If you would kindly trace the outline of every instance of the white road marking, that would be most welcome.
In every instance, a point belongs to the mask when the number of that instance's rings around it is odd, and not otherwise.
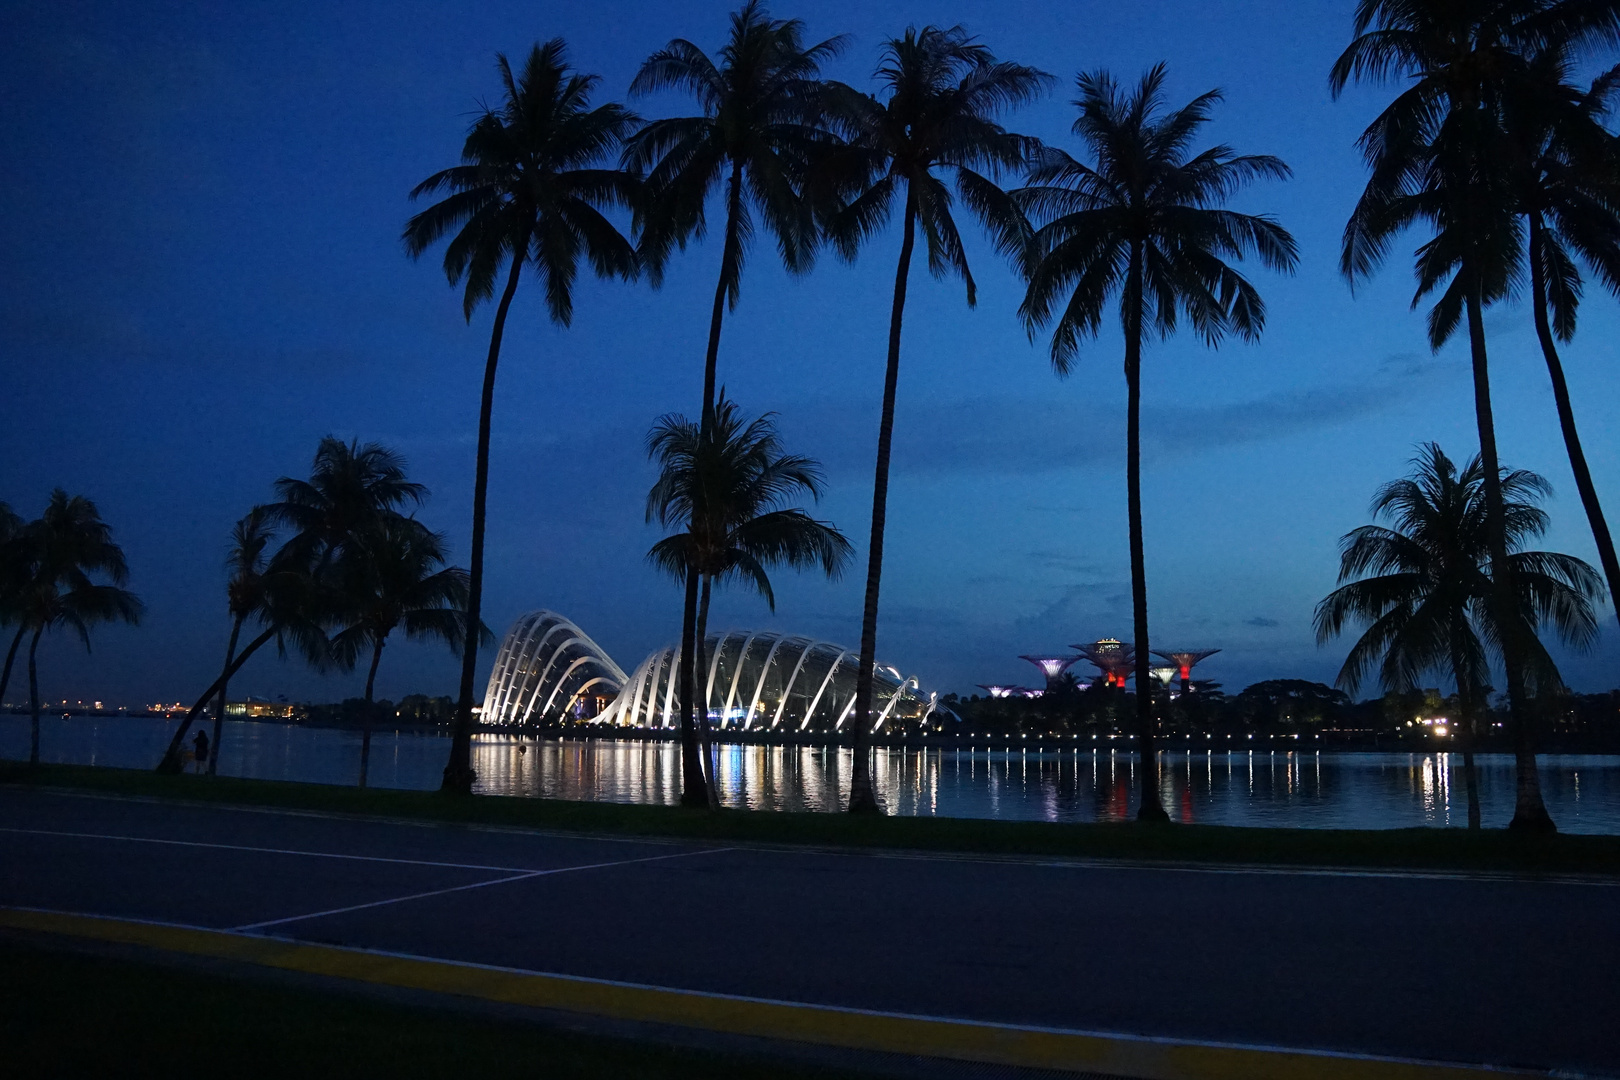
[[[428,891],[305,914],[247,924],[231,928],[231,932],[250,932],[294,922],[308,920],[494,885],[578,871],[597,869],[731,851],[735,848],[721,848],[684,852],[639,858],[518,873],[514,875],[463,885]]]
[[[492,871],[516,874],[530,873],[533,868],[523,868],[361,855],[296,849],[289,849],[139,836],[0,827],[0,833],[7,833],[85,839],[106,840],[284,855],[474,870]]]

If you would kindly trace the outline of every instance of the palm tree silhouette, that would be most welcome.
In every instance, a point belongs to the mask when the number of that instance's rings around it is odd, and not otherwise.
[[[22,630],[31,632],[28,656],[28,669],[31,721],[30,764],[39,764],[40,710],[36,657],[40,640],[48,629],[66,627],[75,630],[89,651],[91,627],[98,623],[120,622],[138,624],[144,608],[139,598],[121,586],[128,581],[128,569],[123,550],[113,541],[111,527],[102,520],[94,503],[82,496],[69,496],[61,489],[54,490],[41,517],[23,528],[15,541],[25,551],[26,573],[18,598],[17,611]],[[109,583],[95,581],[95,576],[105,576]]]
[[[1483,316],[1483,308],[1508,296],[1522,269],[1525,236],[1508,163],[1511,151],[1503,126],[1503,105],[1531,83],[1528,58],[1536,47],[1565,41],[1575,45],[1613,35],[1611,4],[1572,0],[1521,3],[1516,0],[1360,0],[1352,41],[1330,71],[1330,87],[1336,97],[1351,80],[1402,80],[1406,86],[1365,131],[1358,142],[1371,171],[1368,182],[1345,228],[1340,269],[1352,283],[1371,275],[1386,256],[1395,235],[1420,222],[1434,233],[1416,252],[1418,284],[1413,306],[1438,289],[1440,293],[1427,319],[1431,348],[1438,350],[1466,319],[1473,376],[1475,413],[1483,471],[1487,540],[1491,547],[1494,621],[1503,633],[1504,668],[1517,760],[1516,810],[1509,828],[1557,831],[1542,799],[1536,767],[1525,668],[1536,647],[1531,629],[1518,618],[1506,534]]]
[[[386,518],[362,530],[337,570],[337,596],[342,627],[330,635],[332,662],[348,671],[369,651],[370,663],[365,688],[358,787],[367,787],[375,680],[385,644],[394,630],[402,630],[408,639],[440,639],[454,651],[462,649],[468,583],[465,569],[443,566],[447,558],[447,539],[410,518]]]
[[[452,286],[465,281],[463,309],[468,321],[478,304],[493,297],[501,264],[508,263],[505,285],[495,311],[482,388],[474,490],[467,616],[469,625],[480,625],[490,439],[495,378],[507,315],[525,264],[543,284],[551,322],[566,327],[571,323],[573,286],[583,258],[599,277],[633,278],[639,270],[635,250],[602,211],[632,205],[639,185],[632,175],[603,165],[639,120],[616,102],[591,108],[590,99],[600,78],[569,71],[563,40],[553,39],[532,49],[519,76],[503,55],[497,59],[505,97],[499,109],[487,108],[472,126],[462,150],[463,163],[432,175],[412,190],[413,199],[446,192],[446,197],[409,220],[403,237],[408,252],[414,259],[448,235],[443,267]],[[471,714],[479,637],[466,635],[451,753],[442,780],[445,791],[471,791]]]
[[[419,506],[427,499],[427,488],[406,478],[406,462],[397,452],[379,443],[345,442],[329,434],[318,443],[308,480],[283,476],[273,484],[279,500],[256,509],[267,525],[284,525],[294,532],[275,557],[277,565],[302,564],[319,576],[344,560],[354,542],[382,522],[402,517],[406,505]]]
[[[1620,78],[1620,69],[1610,69],[1584,89],[1571,84],[1572,61],[1567,43],[1542,49],[1531,58],[1525,83],[1504,101],[1504,116],[1514,193],[1526,222],[1534,324],[1548,369],[1567,454],[1618,617],[1620,609],[1620,563],[1584,454],[1556,342],[1572,340],[1583,284],[1578,259],[1612,292],[1620,292],[1620,147],[1603,125]]]
[[[246,620],[261,611],[265,603],[265,577],[268,567],[268,548],[275,535],[270,513],[263,507],[256,507],[234,525],[225,564],[229,576],[226,589],[228,609],[232,618],[232,626],[223,670],[229,670],[235,658],[241,630]],[[228,679],[220,685],[216,704],[211,755],[208,765],[208,775],[216,775],[222,742],[223,722],[228,701]]]
[[[879,812],[871,781],[868,745],[892,435],[903,319],[909,272],[918,230],[923,232],[930,272],[940,278],[953,273],[964,280],[969,307],[976,303],[976,287],[952,210],[953,197],[941,173],[952,175],[957,196],[982,221],[1004,253],[1022,255],[1028,229],[1012,200],[994,181],[1000,171],[1024,167],[1038,142],[1006,130],[993,119],[998,113],[1035,99],[1051,77],[1033,68],[1000,60],[961,28],[913,28],[885,44],[875,76],[888,95],[884,101],[837,82],[827,85],[828,122],[847,145],[827,153],[812,184],[828,237],[844,259],[854,261],[860,246],[886,226],[898,195],[901,203],[903,227],[892,301],[886,371],[875,470],[872,523],[856,694],[851,718],[854,752],[849,809],[853,812]]]
[[[407,479],[403,457],[378,443],[346,442],[328,435],[318,443],[308,480],[283,476],[273,484],[279,500],[257,508],[249,516],[260,530],[283,525],[294,531],[259,574],[243,584],[256,592],[259,605],[248,613],[263,625],[262,632],[230,661],[199,704],[181,720],[158,771],[179,772],[184,737],[205,701],[225,690],[231,677],[260,648],[274,639],[284,654],[289,641],[310,662],[320,667],[330,655],[324,628],[338,618],[341,610],[340,570],[363,534],[390,521],[405,520],[400,508],[424,502],[427,488]]]
[[[1035,234],[1028,288],[1019,313],[1031,335],[1056,318],[1049,355],[1060,377],[1073,370],[1081,339],[1098,335],[1111,297],[1117,295],[1125,342],[1124,369],[1128,392],[1127,475],[1136,676],[1137,740],[1141,768],[1139,820],[1168,820],[1159,796],[1140,486],[1140,370],[1143,336],[1150,328],[1167,338],[1183,316],[1211,348],[1229,331],[1252,342],[1264,328],[1265,306],[1255,287],[1228,262],[1253,255],[1269,268],[1290,273],[1298,260],[1294,239],[1270,216],[1241,214],[1221,208],[1230,196],[1253,180],[1291,176],[1286,164],[1269,155],[1239,155],[1223,144],[1193,154],[1190,143],[1222,96],[1214,90],[1173,111],[1164,112],[1165,65],[1152,67],[1131,93],[1124,93],[1106,71],[1077,77],[1079,116],[1073,126],[1096,162],[1091,166],[1050,148],[1016,197],[1036,217],[1049,219]]]
[[[647,439],[648,455],[659,463],[660,473],[647,498],[647,520],[681,530],[654,544],[648,559],[675,579],[687,584],[701,579],[702,601],[693,633],[696,655],[704,649],[711,586],[735,580],[752,587],[776,610],[768,570],[779,565],[799,570],[819,566],[830,579],[838,577],[854,553],[851,544],[836,528],[785,504],[804,494],[819,501],[825,486],[819,464],[809,457],[785,454],[772,412],[748,421],[721,389],[708,428],[673,413],[658,419]],[[718,795],[712,783],[685,762],[698,760],[695,712],[698,674],[684,670],[681,674],[683,762],[684,802],[718,804]],[[702,761],[706,767],[711,759],[706,700],[704,696]]]
[[[1410,691],[1427,670],[1450,673],[1458,690],[1469,827],[1481,827],[1474,754],[1478,704],[1484,699],[1489,667],[1485,644],[1500,639],[1500,630],[1491,626],[1490,552],[1483,495],[1483,469],[1477,455],[1459,471],[1436,443],[1420,446],[1411,475],[1380,487],[1370,507],[1374,518],[1388,518],[1391,526],[1369,525],[1357,528],[1341,539],[1340,587],[1316,606],[1315,625],[1319,644],[1338,636],[1348,624],[1366,625],[1338,673],[1337,685],[1353,694],[1374,668],[1386,690]],[[1591,599],[1602,591],[1598,574],[1581,560],[1564,554],[1521,550],[1525,542],[1544,533],[1549,519],[1536,503],[1552,491],[1542,476],[1516,469],[1501,477],[1510,552],[1520,604],[1528,621],[1550,623],[1567,643],[1583,648],[1597,637]],[[1544,684],[1556,685],[1556,670],[1544,653],[1540,655]]]
[[[3,667],[0,671],[0,706],[2,706],[16,654],[25,631],[20,618],[20,602],[23,583],[26,579],[29,560],[26,546],[18,542],[24,526],[23,519],[12,510],[8,504],[0,501],[0,627],[18,623],[18,628],[8,649]]]
[[[714,408],[718,349],[725,309],[738,305],[742,272],[757,212],[776,239],[780,256],[791,273],[804,273],[812,266],[817,237],[814,220],[801,190],[814,156],[830,142],[821,122],[820,65],[841,52],[847,39],[837,36],[807,48],[803,44],[804,24],[799,20],[773,20],[760,0],[750,0],[731,16],[728,38],[714,60],[689,40],[675,39],[644,61],[629,90],[634,96],[670,89],[689,91],[702,109],[702,115],[650,121],[625,143],[625,165],[647,176],[647,197],[638,218],[642,262],[657,283],[673,249],[705,234],[708,199],[725,180],[725,223],[720,272],[713,303],[705,362],[702,417]]]

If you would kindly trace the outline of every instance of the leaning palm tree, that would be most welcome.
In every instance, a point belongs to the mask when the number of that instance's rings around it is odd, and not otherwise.
[[[659,419],[647,437],[648,455],[660,463],[660,476],[648,494],[646,519],[680,530],[656,543],[649,553],[650,561],[685,585],[689,596],[701,580],[702,600],[691,635],[700,651],[705,640],[711,586],[737,580],[755,589],[775,611],[768,570],[779,565],[799,570],[818,566],[830,579],[839,576],[854,552],[848,540],[833,526],[785,504],[804,494],[818,501],[825,487],[820,467],[813,459],[785,453],[771,413],[748,421],[721,390],[708,428],[673,413]],[[679,681],[682,703],[683,803],[716,805],[717,793],[700,769],[694,713],[700,700],[704,744],[700,761],[710,762],[706,694],[698,688],[692,655],[684,653]]]
[[[28,666],[31,725],[30,764],[39,763],[40,711],[36,656],[41,637],[51,628],[73,628],[89,651],[91,626],[106,622],[138,623],[145,608],[137,597],[121,586],[128,580],[128,569],[123,550],[113,541],[111,527],[102,520],[94,503],[82,496],[69,496],[59,488],[52,493],[42,517],[24,527],[18,540],[29,552],[27,577],[22,583],[16,610],[22,628],[30,634]],[[109,582],[96,582],[95,576],[105,576]]]
[[[463,310],[468,321],[479,304],[493,297],[503,262],[507,267],[504,287],[496,308],[483,378],[475,469],[467,619],[472,626],[480,623],[491,423],[496,371],[508,313],[525,265],[543,284],[550,321],[564,327],[571,323],[573,287],[583,258],[600,277],[634,278],[639,267],[634,249],[603,212],[633,204],[639,191],[635,177],[607,166],[620,142],[638,125],[638,118],[618,104],[589,105],[599,77],[569,71],[563,40],[553,39],[532,49],[519,76],[503,55],[497,59],[505,96],[500,108],[486,108],[472,126],[462,149],[463,164],[435,173],[412,190],[412,198],[445,193],[445,198],[410,219],[404,233],[405,248],[414,259],[448,236],[443,266],[451,285],[464,284]],[[442,780],[445,791],[470,792],[474,777],[470,758],[473,696],[479,637],[466,635],[450,756]]]
[[[929,269],[937,278],[953,274],[964,280],[969,307],[976,303],[976,287],[954,216],[949,177],[959,198],[988,229],[1003,253],[1021,254],[1028,236],[1023,216],[996,181],[1000,172],[1022,168],[1039,145],[1034,139],[1007,131],[994,118],[1002,111],[1036,99],[1051,77],[1031,67],[1001,61],[960,27],[944,28],[913,28],[885,44],[876,77],[886,93],[883,100],[834,82],[826,90],[830,124],[846,144],[825,156],[812,183],[826,233],[842,257],[853,262],[861,245],[885,228],[898,201],[902,211],[902,233],[893,293],[874,482],[873,510],[857,684],[851,719],[854,753],[849,810],[877,813],[867,746],[872,727],[871,709],[892,435],[905,301],[917,231],[923,232]]]
[[[1140,486],[1140,364],[1144,336],[1151,331],[1168,338],[1183,316],[1209,347],[1215,347],[1228,332],[1255,341],[1264,327],[1265,307],[1258,291],[1230,262],[1253,255],[1269,268],[1290,273],[1298,260],[1294,239],[1270,216],[1241,214],[1222,208],[1229,197],[1255,179],[1285,179],[1291,172],[1281,160],[1268,155],[1240,155],[1221,144],[1194,154],[1190,144],[1222,96],[1212,90],[1179,109],[1164,111],[1165,66],[1151,67],[1133,91],[1126,94],[1106,71],[1079,75],[1075,130],[1096,162],[1088,166],[1059,150],[1048,150],[1017,198],[1038,219],[1047,219],[1036,234],[1027,291],[1019,313],[1031,335],[1056,318],[1049,356],[1059,376],[1067,375],[1076,363],[1081,339],[1097,336],[1114,295],[1124,332],[1124,370],[1128,392],[1127,478],[1136,675],[1137,746],[1141,768],[1139,820],[1168,820],[1159,796]]]
[[[378,443],[346,442],[328,435],[319,442],[308,479],[281,476],[273,485],[279,499],[253,511],[254,529],[268,530],[280,524],[293,532],[255,579],[243,582],[246,593],[257,590],[261,604],[269,601],[268,585],[272,578],[278,583],[279,614],[254,612],[265,628],[259,637],[227,664],[212,690],[223,695],[231,676],[259,648],[275,639],[284,654],[289,643],[317,666],[327,657],[323,626],[336,619],[337,583],[333,578],[363,533],[393,519],[403,520],[402,508],[423,503],[428,489],[407,478],[405,461],[398,453]],[[159,768],[161,772],[180,770],[183,741],[196,714],[194,709],[179,723]],[[268,543],[268,533],[262,538],[242,535],[239,539],[262,545]]]
[[[1432,293],[1440,293],[1427,319],[1431,348],[1438,350],[1466,320],[1474,385],[1475,416],[1484,471],[1487,541],[1491,545],[1494,621],[1503,634],[1504,667],[1517,759],[1516,810],[1510,828],[1556,831],[1542,798],[1535,762],[1525,668],[1536,649],[1530,628],[1514,617],[1515,593],[1507,544],[1483,315],[1484,308],[1509,296],[1522,271],[1524,238],[1510,170],[1503,167],[1510,154],[1502,107],[1529,83],[1529,57],[1535,49],[1614,37],[1617,4],[1610,0],[1359,0],[1353,40],[1331,69],[1329,85],[1336,96],[1351,80],[1401,80],[1405,87],[1364,132],[1359,142],[1371,174],[1344,232],[1340,269],[1352,283],[1374,273],[1397,234],[1416,224],[1428,225],[1434,236],[1418,249],[1415,306]]]
[[[246,621],[261,610],[265,602],[265,582],[269,545],[274,537],[274,527],[266,507],[256,507],[234,525],[225,566],[229,575],[226,588],[228,610],[232,619],[224,670],[229,670],[234,662],[241,631]],[[222,741],[223,723],[228,701],[228,680],[221,683],[216,703],[211,756],[208,765],[208,775],[216,775]]]
[[[432,532],[410,517],[383,520],[359,534],[351,552],[338,568],[337,600],[343,625],[330,636],[331,658],[336,665],[348,671],[368,652],[370,662],[365,686],[358,787],[367,787],[375,682],[385,644],[396,629],[412,640],[438,639],[459,652],[465,630],[464,617],[468,586],[466,570],[445,566],[448,545],[444,536]]]
[[[1340,587],[1316,606],[1315,623],[1319,644],[1339,635],[1349,623],[1367,627],[1351,649],[1338,675],[1338,686],[1353,694],[1374,669],[1386,690],[1411,691],[1428,670],[1449,673],[1457,688],[1469,827],[1477,830],[1481,822],[1473,751],[1479,706],[1484,698],[1489,667],[1486,645],[1501,638],[1499,630],[1489,629],[1492,613],[1483,469],[1477,456],[1459,471],[1436,443],[1420,447],[1411,476],[1382,486],[1372,502],[1372,515],[1389,519],[1390,526],[1368,525],[1355,529],[1341,540]],[[1551,493],[1547,481],[1533,473],[1516,469],[1501,476],[1510,552],[1524,617],[1532,623],[1549,623],[1567,643],[1583,648],[1597,636],[1591,600],[1602,588],[1596,572],[1581,560],[1557,553],[1521,550],[1525,542],[1544,533],[1549,519],[1537,502]],[[1550,659],[1541,654],[1542,688],[1551,689],[1558,680]]]
[[[240,650],[185,714],[156,768],[159,773],[179,774],[183,768],[183,745],[185,733],[235,675],[263,647],[274,642],[280,655],[295,651],[317,668],[326,661],[330,649],[324,628],[334,620],[338,608],[329,571],[318,577],[298,559],[272,557],[260,583],[262,602],[252,615],[261,631]]]
[[[1616,616],[1620,618],[1620,563],[1587,463],[1557,345],[1572,340],[1583,287],[1581,263],[1610,291],[1620,293],[1620,143],[1604,126],[1612,97],[1620,83],[1620,68],[1609,70],[1584,88],[1571,83],[1572,60],[1567,46],[1542,49],[1531,58],[1526,77],[1502,103],[1513,195],[1526,223],[1533,323],[1547,366],[1570,465],[1606,577]]]
[[[634,96],[672,89],[690,92],[702,110],[701,115],[650,121],[626,142],[625,165],[647,175],[647,196],[638,219],[643,263],[657,282],[673,249],[705,234],[708,202],[723,182],[725,223],[719,276],[713,301],[705,362],[702,416],[707,419],[715,404],[718,349],[725,309],[735,309],[740,297],[741,277],[756,212],[776,239],[781,258],[791,273],[805,273],[812,265],[817,236],[814,220],[802,191],[807,171],[830,140],[821,118],[820,66],[843,50],[846,39],[838,36],[806,48],[802,21],[772,19],[761,0],[750,0],[731,17],[727,41],[713,60],[688,39],[674,39],[644,62],[630,88]]]

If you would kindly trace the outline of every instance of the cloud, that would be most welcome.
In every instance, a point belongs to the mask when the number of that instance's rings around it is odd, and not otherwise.
[[[1255,616],[1243,621],[1245,625],[1261,628],[1274,628],[1280,626],[1280,622],[1278,620],[1262,616]]]
[[[984,397],[971,400],[902,406],[896,426],[892,468],[896,475],[1035,473],[1081,467],[1116,466],[1124,451],[1124,416],[1115,403]],[[1281,391],[1243,401],[1209,405],[1174,405],[1145,408],[1143,450],[1148,463],[1180,459],[1217,448],[1269,441],[1305,432],[1317,433],[1410,402],[1413,379],[1435,379],[1462,372],[1457,363],[1402,354],[1388,358],[1375,379],[1364,383]],[[821,400],[784,409],[781,423],[791,445],[820,458],[831,473],[868,472],[875,416],[864,406]],[[1041,507],[1062,512],[1081,511],[1080,507]]]

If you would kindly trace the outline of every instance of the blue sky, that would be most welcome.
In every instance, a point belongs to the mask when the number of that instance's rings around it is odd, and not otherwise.
[[[217,669],[227,629],[220,564],[229,527],[281,475],[302,473],[320,435],[382,441],[401,450],[435,495],[422,515],[466,556],[477,395],[490,312],[466,322],[434,259],[410,262],[398,242],[413,184],[454,160],[477,103],[496,94],[493,57],[560,34],[578,67],[603,75],[602,98],[622,97],[641,59],[675,35],[717,47],[730,5],[718,2],[213,4],[12,2],[0,16],[0,197],[9,211],[0,222],[0,498],[33,515],[54,485],[95,498],[123,542],[150,615],[141,628],[99,631],[92,656],[64,637],[41,649],[44,694],[128,701],[190,699]],[[1331,102],[1325,72],[1349,37],[1350,3],[889,2],[802,2],[773,10],[806,19],[811,37],[854,35],[830,75],[865,86],[882,41],[910,24],[965,24],[999,54],[1055,73],[1058,90],[1008,123],[1070,149],[1074,73],[1106,66],[1126,81],[1166,59],[1174,102],[1219,85],[1227,92],[1207,139],[1284,157],[1296,178],[1246,191],[1237,206],[1276,214],[1300,240],[1301,270],[1290,279],[1253,271],[1271,307],[1265,339],[1209,351],[1187,336],[1149,347],[1144,374],[1146,544],[1155,645],[1223,648],[1201,671],[1234,689],[1269,676],[1332,679],[1344,647],[1314,645],[1310,609],[1335,582],[1337,537],[1362,522],[1374,487],[1403,472],[1416,442],[1435,438],[1457,458],[1476,450],[1464,352],[1430,353],[1410,300],[1410,242],[1354,297],[1335,271],[1338,236],[1364,176],[1353,142],[1387,92],[1359,89]],[[900,384],[879,656],[943,691],[1034,677],[1017,655],[1129,632],[1120,343],[1112,326],[1062,381],[1014,320],[1020,286],[976,232],[968,237],[980,304],[968,310],[960,283],[913,275]],[[506,337],[495,415],[485,619],[499,632],[524,609],[554,607],[579,622],[628,669],[678,630],[679,591],[646,567],[644,430],[659,413],[695,410],[718,248],[710,242],[678,258],[663,288],[585,283],[570,331],[550,326],[534,293],[520,293]],[[825,256],[808,278],[790,279],[760,246],[722,340],[721,380],[748,409],[777,411],[791,447],[825,461],[832,489],[819,510],[864,546],[897,229],[873,242],[852,267]],[[1503,460],[1545,473],[1558,489],[1547,546],[1596,560],[1568,469],[1527,307],[1505,304],[1488,315]],[[1615,301],[1593,290],[1566,362],[1598,489],[1616,503]],[[753,595],[722,595],[714,625],[771,627],[857,643],[862,574],[836,582],[780,576],[775,616]],[[456,664],[445,650],[402,645],[385,656],[378,693],[452,692]],[[363,676],[321,676],[269,659],[246,669],[240,690],[326,700],[359,693]],[[1616,638],[1609,618],[1599,650],[1564,662],[1580,689],[1615,686]],[[637,100],[647,117],[686,111],[679,98]]]

